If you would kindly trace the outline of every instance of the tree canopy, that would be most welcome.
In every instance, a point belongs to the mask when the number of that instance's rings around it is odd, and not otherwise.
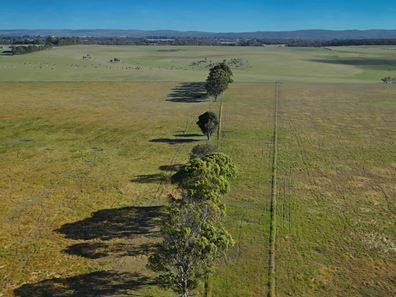
[[[228,79],[228,83],[233,83],[233,78],[232,80],[233,73],[231,69],[227,64],[226,61],[224,61],[222,62],[217,64],[210,69],[210,72],[218,71],[219,70],[223,70],[227,75]]]
[[[206,83],[205,88],[209,96],[214,96],[216,102],[219,95],[220,95],[228,88],[230,77],[224,69],[216,68],[218,69],[211,70],[208,76]]]
[[[206,281],[217,260],[223,256],[227,249],[233,245],[234,241],[223,225],[223,219],[225,215],[224,206],[219,196],[229,191],[229,179],[236,175],[236,170],[231,160],[227,155],[220,153],[214,153],[199,157],[193,158],[172,177],[172,181],[179,186],[181,197],[177,198],[172,196],[164,218],[161,230],[163,237],[163,242],[159,244],[158,249],[149,259],[149,267],[159,273],[159,279],[164,286],[172,289],[182,297],[189,297],[198,284],[204,277]],[[209,288],[205,283],[205,289]]]
[[[231,235],[220,225],[215,222],[205,207],[200,207],[195,204],[188,203],[187,200],[172,198],[168,210],[163,223],[162,232],[164,239],[157,252],[149,258],[149,267],[155,271],[161,272],[159,278],[162,284],[167,287],[172,289],[183,297],[191,296],[190,292],[197,287],[199,280],[210,271],[212,265],[223,253],[227,249],[234,244]]]
[[[206,135],[208,139],[209,140],[214,131],[218,128],[219,122],[219,121],[215,113],[211,112],[205,112],[204,114],[200,115],[196,124],[198,125],[204,135]]]

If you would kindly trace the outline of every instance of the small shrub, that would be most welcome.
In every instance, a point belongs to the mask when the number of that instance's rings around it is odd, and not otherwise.
[[[217,146],[206,144],[202,144],[194,146],[190,154],[190,159],[197,158],[201,158],[201,159],[210,154],[215,153],[219,151],[217,147]]]
[[[384,83],[389,84],[395,84],[396,82],[396,77],[392,77],[388,76],[389,77],[385,77],[381,79]]]

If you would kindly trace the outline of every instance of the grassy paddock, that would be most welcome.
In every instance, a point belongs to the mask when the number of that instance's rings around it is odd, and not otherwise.
[[[0,208],[2,220],[0,252],[4,276],[1,280],[2,294],[8,296],[23,283],[30,284],[15,291],[22,296],[55,290],[60,279],[70,287],[79,290],[88,290],[91,285],[102,286],[117,283],[122,272],[135,273],[145,277],[153,276],[145,268],[147,252],[145,248],[157,240],[153,234],[157,229],[151,208],[166,203],[166,194],[173,189],[165,184],[170,172],[164,171],[172,165],[185,163],[192,145],[205,141],[205,137],[193,135],[199,132],[194,122],[198,115],[207,110],[218,111],[218,103],[209,102],[193,103],[165,101],[179,84],[167,83],[1,83],[0,103],[5,107],[0,114],[0,150],[2,159]],[[235,159],[240,172],[232,193],[227,198],[229,217],[228,226],[238,242],[213,279],[213,292],[217,295],[223,292],[229,296],[239,296],[255,292],[258,296],[266,292],[268,201],[270,166],[271,114],[273,91],[272,84],[239,84],[232,87],[224,98],[224,114],[223,149]],[[135,287],[130,288],[158,296],[159,289],[151,286]],[[114,271],[100,281],[95,278],[97,271]],[[132,274],[125,279],[136,279]]]
[[[0,56],[0,81],[118,81],[122,80],[145,81],[201,81],[206,77],[209,63],[203,63],[193,66],[193,63],[207,59],[208,62],[220,62],[224,59],[231,59],[236,58],[242,60],[241,67],[234,69],[236,81],[245,82],[300,81],[335,82],[379,82],[382,77],[394,75],[396,70],[395,47],[345,47],[323,48],[275,48],[253,47],[204,47],[182,46],[177,47],[161,46],[86,46],[66,46],[20,56]],[[119,58],[121,62],[109,63],[113,58]],[[82,60],[88,53],[92,58]]]
[[[279,158],[278,226],[277,259],[277,272],[278,296],[392,296],[396,294],[394,279],[396,244],[395,208],[396,152],[395,148],[396,134],[396,88],[392,86],[359,86],[351,84],[338,85],[326,84],[284,84],[281,90]]]
[[[267,295],[273,122],[275,87],[266,81],[283,80],[280,91],[279,114],[278,199],[276,257],[276,279],[278,296],[391,296],[396,294],[394,281],[395,259],[395,142],[396,86],[369,83],[393,72],[392,48],[289,49],[185,47],[123,47],[71,46],[15,57],[0,57],[0,196],[0,296],[83,296],[87,294],[122,296],[133,294],[144,296],[174,296],[152,284],[152,273],[145,268],[147,257],[158,238],[158,220],[168,192],[175,191],[167,182],[174,166],[187,161],[189,152],[194,145],[206,141],[194,123],[198,115],[208,110],[218,111],[219,104],[201,99],[202,85],[185,82],[203,80],[208,69],[192,69],[191,62],[206,56],[211,60],[238,57],[249,60],[250,66],[236,70],[236,81],[223,97],[223,114],[222,149],[235,160],[240,173],[226,199],[228,218],[227,225],[237,242],[211,280],[212,296],[258,297]],[[122,59],[120,64],[108,65],[108,60],[115,57]],[[88,53],[95,58],[91,61],[79,60]],[[142,66],[141,70],[124,69],[135,65]],[[3,82],[16,79],[25,82]],[[50,65],[43,71],[43,63]]]

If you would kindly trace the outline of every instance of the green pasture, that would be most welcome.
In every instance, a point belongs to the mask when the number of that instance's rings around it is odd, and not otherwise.
[[[207,141],[194,123],[199,115],[207,110],[218,112],[221,103],[203,98],[203,82],[209,70],[204,66],[192,66],[192,62],[204,59],[211,61],[236,58],[246,62],[235,70],[235,81],[222,97],[223,107],[221,149],[232,157],[240,173],[232,183],[232,191],[224,198],[227,206],[227,226],[237,243],[218,265],[210,281],[211,297],[262,297],[268,294],[269,233],[275,94],[275,81],[280,81],[278,125],[278,190],[276,257],[276,286],[279,297],[377,297],[396,295],[395,271],[396,267],[396,187],[396,86],[378,83],[381,77],[395,74],[395,47],[346,47],[327,49],[298,48],[184,47],[70,46],[14,57],[0,55],[0,296],[41,297],[125,296],[170,297],[175,295],[157,286],[153,273],[146,268],[147,258],[158,239],[159,219],[168,195],[176,190],[168,181],[176,166],[185,163],[193,146]],[[120,63],[109,63],[115,57],[121,59]],[[88,54],[93,58],[83,61],[81,57]]]
[[[214,62],[235,58],[243,60],[245,64],[234,70],[236,81],[245,82],[270,82],[275,80],[290,81],[355,82],[378,82],[382,77],[394,74],[396,70],[396,47],[354,47],[320,48],[275,48],[253,47],[202,47],[182,46],[178,47],[160,46],[104,46],[87,45],[83,46],[66,46],[20,56],[0,56],[0,81],[117,81],[121,80],[134,81],[199,81],[206,77],[208,69],[205,65],[192,66],[193,63],[205,59]],[[122,61],[115,63],[109,63],[112,58],[117,58]],[[89,54],[91,58],[83,60],[84,56]]]

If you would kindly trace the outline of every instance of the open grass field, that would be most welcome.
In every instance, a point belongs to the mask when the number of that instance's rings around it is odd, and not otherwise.
[[[200,81],[206,78],[209,63],[192,64],[205,59],[209,62],[220,62],[225,59],[239,58],[242,62],[239,68],[234,69],[236,80],[243,82],[271,82],[275,80],[287,81],[358,82],[378,82],[382,77],[394,74],[396,70],[396,47],[351,47],[329,48],[275,48],[253,47],[208,47],[122,46],[66,46],[22,56],[0,56],[0,81],[116,81],[120,80],[155,81]],[[113,58],[118,58],[122,61],[116,63],[109,63]],[[90,59],[83,60],[89,53]]]
[[[395,185],[396,175],[396,89],[392,87],[369,85],[362,87],[351,84],[340,85],[322,84],[286,84],[281,87],[279,161],[278,174],[278,203],[277,279],[279,296],[396,296],[396,208],[396,189]]]
[[[206,58],[214,61],[235,58],[249,61],[234,71],[236,81],[222,97],[224,107],[221,149],[233,158],[240,172],[226,198],[228,218],[227,226],[237,243],[211,278],[212,297],[260,297],[268,294],[269,233],[275,94],[275,81],[280,81],[278,125],[278,189],[276,256],[276,287],[278,297],[322,296],[375,297],[396,295],[396,86],[379,84],[379,78],[396,73],[395,49],[390,47],[320,49],[256,48],[72,46],[15,57],[0,56],[0,276],[0,296],[66,296],[71,297],[90,296],[175,296],[156,285],[151,272],[145,267],[148,255],[158,240],[158,221],[168,193],[175,189],[167,182],[176,165],[186,162],[192,146],[206,141],[195,124],[198,115],[208,110],[217,111],[220,104],[199,98],[207,71],[205,66],[191,66],[192,62]],[[94,58],[89,61],[80,60],[88,52]],[[122,59],[118,65],[107,61],[115,57]]]

